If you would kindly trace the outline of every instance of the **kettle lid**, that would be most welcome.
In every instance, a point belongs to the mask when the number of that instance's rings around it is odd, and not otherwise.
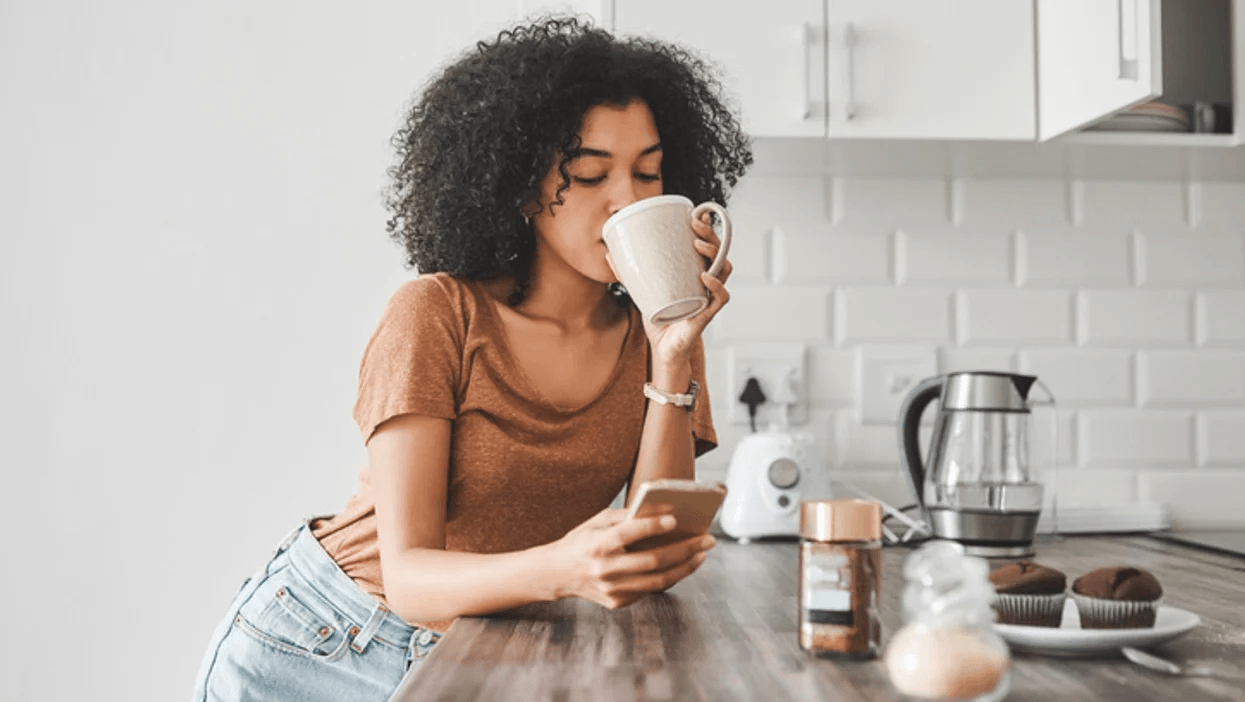
[[[993,371],[967,371],[948,374],[941,399],[941,408],[951,410],[985,410],[994,411],[1029,412],[1027,400],[1029,391],[1037,380],[1036,376]]]

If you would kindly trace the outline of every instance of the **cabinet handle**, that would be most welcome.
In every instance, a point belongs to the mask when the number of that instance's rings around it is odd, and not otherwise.
[[[844,42],[847,49],[847,99],[845,105],[845,116],[848,121],[855,120],[857,104],[855,97],[855,48],[857,40],[857,35],[854,27],[854,23],[848,22],[844,30]]]
[[[1119,79],[1137,80],[1139,76],[1138,58],[1129,59],[1126,54],[1125,37],[1126,32],[1125,23],[1125,2],[1130,3],[1133,11],[1131,32],[1133,39],[1134,53],[1139,49],[1140,34],[1138,16],[1139,9],[1137,0],[1118,0]]]
[[[811,82],[811,59],[812,45],[814,41],[814,28],[807,22],[802,23],[801,37],[803,64],[803,76],[802,87],[803,91],[802,114],[802,119],[807,120],[812,117],[813,111],[810,82]]]

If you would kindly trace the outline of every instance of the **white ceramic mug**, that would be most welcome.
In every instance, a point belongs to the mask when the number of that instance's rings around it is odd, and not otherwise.
[[[621,209],[607,220],[603,227],[603,238],[620,281],[645,318],[652,324],[668,324],[697,314],[709,305],[709,297],[699,277],[704,270],[703,258],[694,247],[695,236],[691,222],[706,211],[714,212],[720,225],[716,230],[721,242],[720,249],[707,272],[715,276],[724,264],[731,241],[731,224],[725,209],[716,203],[706,202],[696,206],[686,197],[679,195],[662,195],[637,201]]]

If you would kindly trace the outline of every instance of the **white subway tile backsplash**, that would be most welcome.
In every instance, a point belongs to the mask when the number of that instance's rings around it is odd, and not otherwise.
[[[1063,466],[1047,484],[1065,507],[1108,507],[1147,499],[1170,504],[1175,524],[1245,524],[1240,502],[1245,491],[1245,184],[1162,181],[1089,181],[899,177],[845,179],[770,168],[743,181],[730,202],[735,231],[731,301],[706,334],[710,386],[726,388],[726,349],[736,341],[800,340],[808,344],[808,425],[821,444],[833,474],[895,504],[908,504],[913,496],[900,464],[895,426],[860,424],[859,356],[863,345],[878,342],[936,346],[939,374],[973,369],[1034,373],[1057,399],[1059,412],[1038,407],[1031,416],[1030,459],[1036,471]],[[711,394],[723,448],[697,461],[697,472],[723,479],[734,448],[749,428],[725,422],[732,398]],[[1059,433],[1056,457],[1049,443],[1051,420]],[[923,450],[932,426],[922,425]]]
[[[1198,421],[1199,437],[1198,435],[1199,466],[1218,467],[1232,466],[1245,469],[1245,411],[1239,410],[1212,410],[1199,413]]]
[[[1029,286],[1129,285],[1133,280],[1132,265],[1131,236],[1126,233],[1101,232],[1080,230],[1074,233],[1054,233],[1026,228],[1021,234],[1020,278],[1022,284]]]
[[[743,179],[732,194],[729,205],[729,211],[733,221],[740,220],[758,223],[765,227],[804,222],[826,222],[830,216],[826,200],[827,180],[821,177],[787,177],[767,175],[750,177]]]
[[[979,228],[985,225],[993,225],[1009,231],[1020,226],[1050,228],[1067,228],[1071,226],[1067,199],[1068,187],[1066,181],[1051,179],[981,179],[963,181],[964,225],[970,228]]]
[[[902,464],[899,451],[899,437],[897,425],[862,425],[856,413],[851,411],[839,411],[836,418],[838,449],[836,453],[836,465],[855,470],[883,468],[902,471]],[[927,423],[922,425],[920,432],[921,454],[925,456],[933,426]]]
[[[1245,182],[1208,182],[1196,184],[1201,194],[1200,228],[1210,232],[1232,235],[1245,235]]]
[[[1080,316],[1081,338],[1087,343],[1098,345],[1183,345],[1189,343],[1191,331],[1191,295],[1184,291],[1105,291],[1085,291],[1081,293]]]
[[[1192,351],[1148,351],[1140,354],[1141,381],[1141,393],[1144,406],[1195,406],[1233,404],[1245,404],[1245,352],[1196,350]]]
[[[1170,510],[1172,528],[1208,528],[1240,526],[1242,497],[1245,493],[1245,469],[1203,469],[1189,470],[1145,471],[1139,477],[1139,495],[1141,500],[1167,504]]]
[[[1180,236],[1154,235],[1143,234],[1141,238],[1143,269],[1140,279],[1147,286],[1200,285],[1245,285],[1245,236],[1205,236],[1189,234]]]
[[[901,272],[901,282],[942,282],[973,285],[983,284],[1006,285],[1011,282],[1012,268],[1013,237],[1007,234],[915,233],[905,232],[897,238],[897,245],[904,247],[904,268]]]
[[[983,290],[961,292],[957,324],[960,330],[960,342],[964,344],[1024,343],[1037,344],[1073,344],[1073,299],[1070,293],[1057,291]]]
[[[1198,342],[1205,345],[1245,345],[1245,290],[1216,290],[1214,291],[1201,291],[1198,295]]]
[[[988,348],[941,347],[938,351],[938,373],[945,374],[960,371],[994,371],[1013,372],[1015,368],[1015,352],[1009,348]]]
[[[1192,414],[1188,412],[1148,410],[1099,410],[1081,412],[1078,428],[1079,453],[1082,466],[1096,467],[1193,466]]]
[[[1137,497],[1137,471],[1123,469],[1092,469],[1073,468],[1059,470],[1052,479],[1048,473],[1046,488],[1057,502],[1057,507],[1108,507],[1135,501]]]
[[[714,341],[733,340],[805,340],[816,341],[829,339],[831,310],[829,291],[819,288],[799,287],[734,286],[731,290],[731,299],[710,325]]]
[[[762,284],[770,281],[771,261],[771,241],[776,236],[771,227],[748,224],[743,226],[738,220],[733,220],[732,240],[728,258],[733,267],[728,285],[735,285],[741,283]]]
[[[949,228],[951,224],[949,205],[949,182],[942,178],[852,178],[837,180],[836,186],[842,195],[834,200],[842,205],[842,212],[831,212],[836,226],[862,233],[888,233],[900,228]]]
[[[902,507],[916,502],[917,496],[908,477],[895,468],[874,470],[842,468],[835,468],[829,473],[834,497],[839,500],[860,497],[852,488],[862,491],[873,499],[881,500],[895,507]]]
[[[946,291],[937,289],[851,288],[840,291],[843,313],[842,328],[842,340],[851,342],[866,341],[945,341],[949,339],[950,297]]]
[[[1060,406],[1130,406],[1133,402],[1134,371],[1131,351],[1077,349],[1079,350],[1025,350],[1020,353],[1020,367],[1024,373],[1038,376],[1054,394]]]
[[[815,403],[839,407],[849,407],[856,404],[858,395],[857,388],[857,359],[858,351],[854,349],[842,349],[826,346],[815,346],[810,349],[808,356],[808,371],[809,397]]]
[[[1134,229],[1159,227],[1169,230],[1187,229],[1186,201],[1184,184],[1176,181],[1140,181],[1084,181],[1080,185],[1083,200],[1085,228],[1092,231],[1118,232]]]
[[[893,236],[883,234],[856,234],[831,232],[829,225],[816,226],[791,226],[782,228],[776,232],[776,257],[779,264],[775,278],[783,283],[824,282],[831,284],[858,283],[888,284],[891,280],[891,253]]]

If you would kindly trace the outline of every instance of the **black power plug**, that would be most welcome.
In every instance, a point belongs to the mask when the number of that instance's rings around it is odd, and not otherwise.
[[[758,380],[754,377],[750,377],[746,382],[743,390],[738,400],[748,406],[750,424],[752,432],[756,433],[756,419],[757,407],[768,399],[761,388]]]

